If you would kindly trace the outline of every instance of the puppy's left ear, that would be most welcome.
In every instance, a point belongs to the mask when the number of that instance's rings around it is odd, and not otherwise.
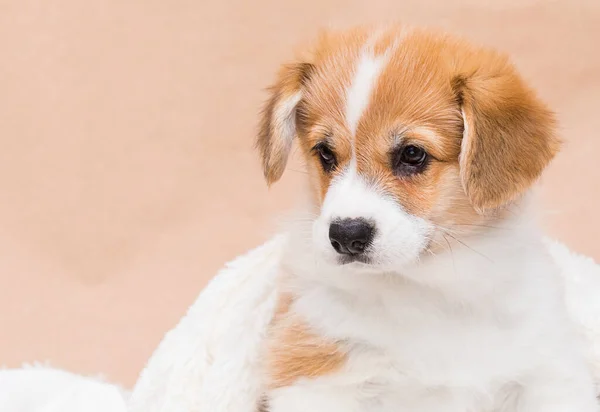
[[[264,176],[269,185],[277,181],[282,175],[290,153],[293,140],[297,133],[296,124],[296,110],[303,94],[303,87],[313,69],[313,65],[309,63],[295,63],[293,64],[285,65],[280,69],[276,83],[269,89],[270,97],[262,113],[259,131],[256,144],[259,150],[262,160]]]
[[[518,198],[536,181],[560,148],[560,140],[556,137],[554,115],[524,82],[505,56],[490,51],[471,56],[454,80],[453,86],[461,107],[464,120],[464,131],[459,162],[462,184],[473,206],[480,211],[500,207]]]

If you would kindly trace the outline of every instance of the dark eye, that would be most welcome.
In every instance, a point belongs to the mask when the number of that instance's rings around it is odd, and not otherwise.
[[[324,143],[318,143],[313,149],[318,155],[323,168],[327,173],[334,169],[337,163],[335,155],[331,149]]]
[[[422,163],[426,160],[427,154],[423,149],[412,145],[408,145],[402,150],[400,158],[400,162],[409,165],[418,165]]]
[[[394,167],[397,174],[402,175],[408,175],[420,173],[425,169],[429,157],[426,151],[418,146],[408,145],[400,149],[395,156]]]

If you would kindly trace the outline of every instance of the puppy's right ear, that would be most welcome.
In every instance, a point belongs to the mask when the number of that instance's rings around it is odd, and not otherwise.
[[[263,110],[256,144],[261,155],[264,175],[268,185],[276,182],[282,175],[291,150],[293,139],[297,135],[296,120],[296,108],[303,95],[303,88],[314,66],[309,63],[295,63],[282,66],[279,72],[277,82],[269,89],[270,97]]]

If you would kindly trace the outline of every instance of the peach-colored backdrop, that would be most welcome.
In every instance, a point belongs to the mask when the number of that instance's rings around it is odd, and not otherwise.
[[[0,0],[0,364],[17,367],[22,361],[49,360],[55,365],[86,373],[105,372],[110,379],[130,385],[166,330],[172,326],[223,262],[266,239],[274,229],[274,217],[294,203],[296,184],[304,175],[292,171],[268,194],[251,144],[259,105],[279,63],[293,55],[291,47],[311,37],[318,27],[390,19],[442,27],[509,51],[524,74],[559,113],[566,148],[546,175],[541,193],[543,218],[548,230],[578,250],[600,258],[598,204],[600,104],[600,4],[597,0],[563,1],[507,0],[330,0],[276,1],[106,0],[97,2],[74,0]]]

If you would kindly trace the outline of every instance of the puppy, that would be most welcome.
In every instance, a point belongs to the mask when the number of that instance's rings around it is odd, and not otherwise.
[[[302,59],[282,67],[263,115],[258,141],[267,183],[272,184],[281,177],[294,139],[300,147],[308,169],[311,210],[292,227],[281,265],[280,303],[265,342],[265,400],[260,409],[271,412],[497,412],[597,412],[594,385],[566,312],[558,273],[545,250],[528,205],[528,191],[560,148],[553,114],[527,86],[504,55],[443,34],[400,27],[360,28],[323,35]]]

